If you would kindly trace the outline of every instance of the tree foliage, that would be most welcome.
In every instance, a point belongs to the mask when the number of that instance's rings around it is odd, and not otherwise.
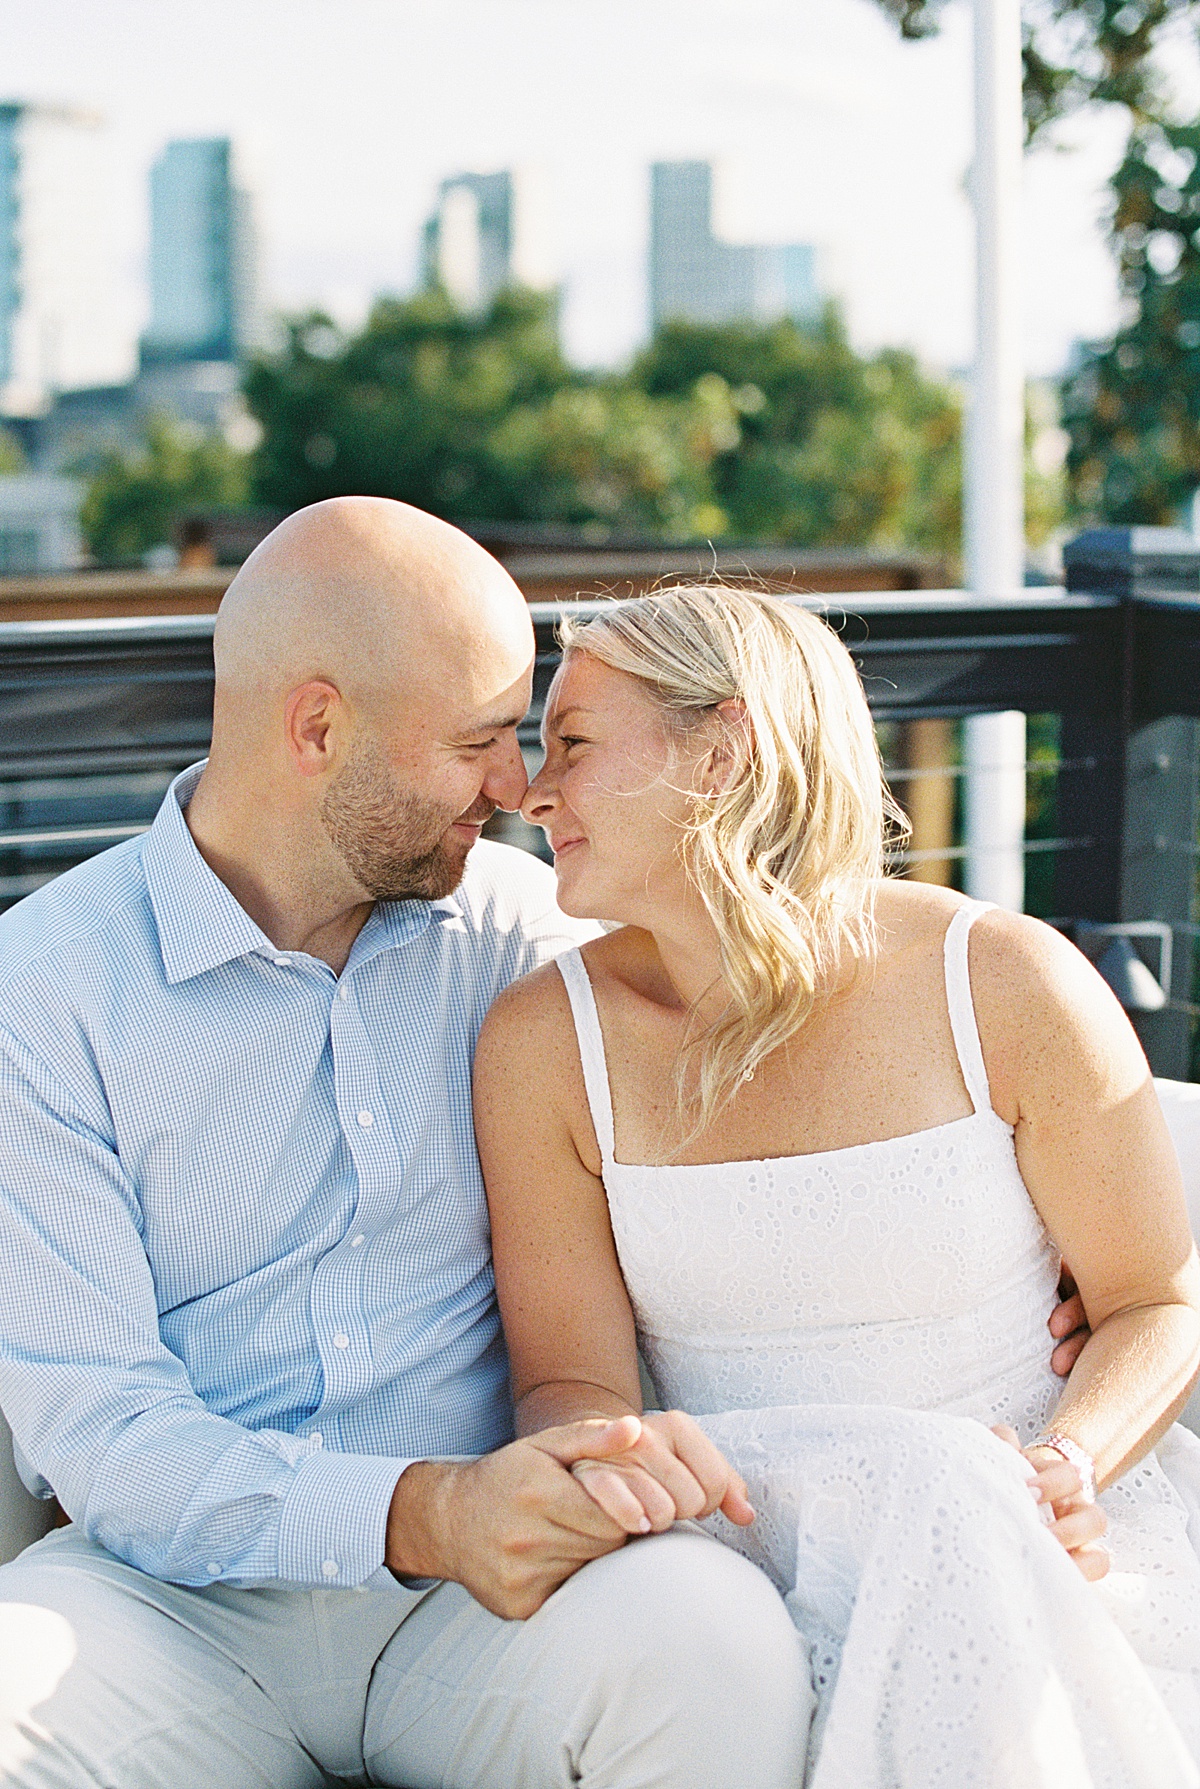
[[[554,522],[673,538],[730,538],[815,545],[905,545],[953,550],[959,528],[959,402],[953,389],[924,375],[910,355],[892,352],[862,358],[851,349],[836,310],[808,330],[787,321],[708,328],[673,323],[622,373],[588,376],[566,365],[558,349],[553,302],[544,296],[512,290],[481,315],[465,316],[441,293],[381,301],[357,336],[341,336],[323,316],[293,322],[281,354],[259,360],[247,379],[246,396],[265,433],[253,475],[256,498],[282,509],[350,490],[403,498],[455,520]]]
[[[1161,116],[1165,102],[1162,80],[1153,55],[1165,28],[1196,15],[1196,0],[1023,0],[1022,19],[1024,76],[1023,85],[1027,128],[1031,137],[1070,113],[1090,104],[1112,103],[1127,107],[1135,120]],[[876,0],[883,10],[898,23],[903,36],[916,39],[934,34],[946,0]]]
[[[1118,523],[1170,522],[1200,486],[1200,250],[1195,239],[1200,225],[1200,127],[1147,123],[1135,128],[1113,182],[1115,205],[1113,230],[1127,317],[1110,342],[1087,347],[1064,387],[1064,422],[1071,439],[1067,468],[1080,511]]]
[[[93,557],[104,566],[138,561],[152,548],[170,542],[173,524],[180,511],[210,505],[236,505],[245,501],[248,489],[247,457],[234,451],[218,433],[209,434],[162,417],[148,421],[140,444],[130,452],[109,451],[103,454],[91,474],[81,513],[81,526]]]
[[[1200,243],[1200,125],[1174,117],[1171,96],[1156,54],[1170,29],[1200,23],[1199,0],[1027,0],[1024,9],[1024,97],[1027,131],[1031,141],[1065,116],[1086,106],[1115,105],[1125,109],[1131,125],[1124,155],[1111,183],[1110,227],[1122,294],[1122,320],[1112,341],[1085,345],[1063,385],[1063,419],[1071,440],[1066,467],[1072,505],[1080,515],[1119,523],[1166,522],[1176,518],[1200,483]],[[935,28],[939,0],[877,0],[910,37]]]
[[[0,476],[10,475],[24,470],[26,463],[25,455],[17,435],[11,430],[0,425]]]
[[[634,364],[631,376],[653,396],[705,395],[725,406],[731,422],[710,466],[713,494],[731,533],[744,540],[769,538],[824,545],[903,545],[951,551],[957,546],[961,503],[959,398],[953,388],[924,374],[911,354],[889,349],[865,358],[850,347],[837,309],[829,307],[818,326],[803,330],[788,322],[701,327],[669,323]]]

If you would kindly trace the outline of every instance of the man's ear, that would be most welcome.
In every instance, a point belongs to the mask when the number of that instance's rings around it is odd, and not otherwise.
[[[292,691],[286,702],[284,721],[287,746],[296,768],[302,776],[326,775],[332,767],[341,739],[345,722],[345,709],[342,697],[336,687],[324,680],[313,680]]]
[[[743,702],[734,697],[719,704],[714,709],[714,734],[709,751],[701,762],[698,774],[698,788],[701,793],[711,796],[720,795],[741,776],[754,747],[753,727]]]

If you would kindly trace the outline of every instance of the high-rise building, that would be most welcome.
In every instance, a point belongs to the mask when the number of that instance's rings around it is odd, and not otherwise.
[[[803,322],[819,309],[815,250],[810,244],[732,244],[715,236],[712,225],[712,167],[707,161],[655,162],[651,172],[650,300],[653,327],[672,319],[711,325],[742,319],[769,321],[787,316]]]
[[[128,376],[130,343],[121,326],[119,256],[112,220],[102,121],[90,114],[66,108],[12,102],[0,104],[0,415],[16,418],[41,416],[57,392],[113,382]]]
[[[536,169],[523,168],[487,174],[461,173],[441,182],[436,208],[424,231],[424,269],[426,285],[443,287],[464,310],[485,310],[506,285],[521,285],[544,289],[551,284],[545,197]]]
[[[233,146],[228,138],[170,141],[151,171],[150,322],[142,341],[142,366],[236,362],[255,341],[258,326],[257,253],[251,198],[238,179]]]

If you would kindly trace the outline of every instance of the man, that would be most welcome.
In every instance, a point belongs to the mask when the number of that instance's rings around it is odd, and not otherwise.
[[[757,1571],[702,1534],[678,1529],[629,1544],[570,1473],[576,1460],[608,1456],[664,1478],[682,1515],[710,1510],[721,1491],[721,1463],[694,1434],[581,1423],[514,1444],[469,1100],[470,1051],[485,1010],[499,989],[582,935],[555,910],[550,873],[522,854],[475,841],[496,806],[517,807],[526,785],[515,729],[530,700],[533,636],[523,598],[499,565],[456,529],[383,499],[343,499],[299,512],[261,546],[234,580],[218,617],[212,756],[176,781],[149,833],[74,870],[0,919],[0,1395],[27,1483],[55,1492],[72,1522],[0,1571],[0,1784],[62,1789],[288,1789],[329,1779],[465,1789],[773,1789],[801,1782],[811,1703],[807,1659],[779,1598]]]

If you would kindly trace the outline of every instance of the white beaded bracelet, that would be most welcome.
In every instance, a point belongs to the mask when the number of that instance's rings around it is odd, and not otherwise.
[[[1094,1460],[1081,1446],[1070,1438],[1056,1433],[1049,1433],[1040,1437],[1033,1445],[1037,1447],[1049,1448],[1057,1452],[1078,1471],[1082,1482],[1082,1494],[1085,1501],[1089,1503],[1096,1501],[1096,1481]]]

